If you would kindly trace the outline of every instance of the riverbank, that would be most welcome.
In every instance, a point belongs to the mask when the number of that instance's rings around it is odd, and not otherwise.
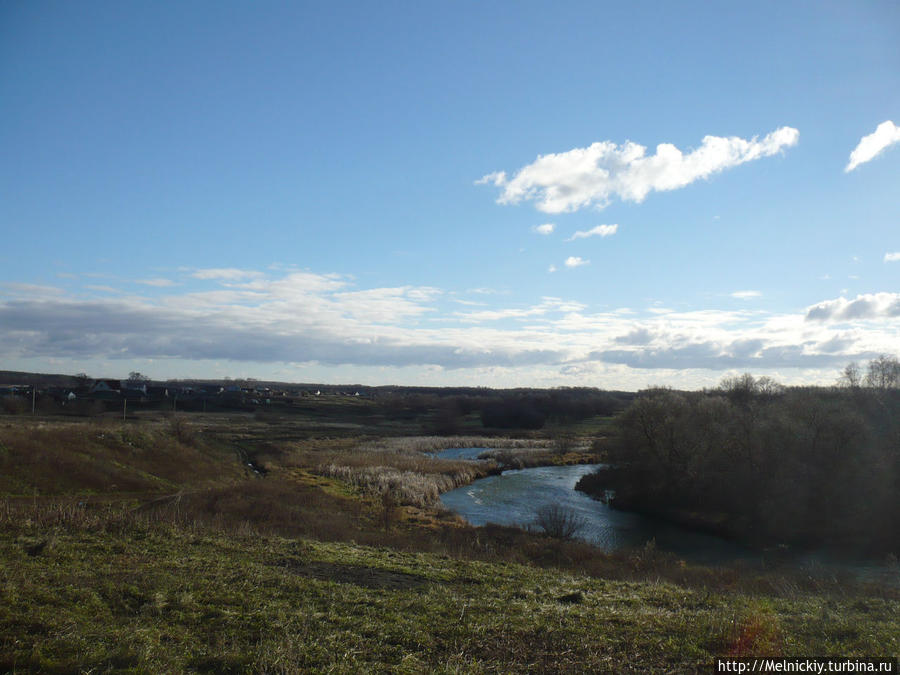
[[[320,475],[340,480],[371,496],[392,501],[398,505],[425,508],[438,508],[440,494],[470,484],[479,479],[508,470],[528,467],[582,464],[597,462],[597,455],[591,451],[590,441],[560,447],[558,442],[547,439],[529,439],[517,438],[432,436],[389,438],[366,441],[345,452],[320,453],[313,472]],[[485,449],[474,457],[464,459],[439,457],[441,450],[456,449]],[[282,459],[281,465],[293,461]]]
[[[652,506],[633,500],[625,499],[620,496],[609,499],[609,483],[604,474],[604,469],[584,475],[576,484],[575,489],[619,512],[647,517],[679,527],[689,532],[721,538],[761,554],[776,551],[781,557],[801,556],[809,554],[822,554],[836,559],[880,561],[887,559],[896,559],[896,552],[889,550],[868,548],[862,545],[840,544],[799,536],[775,538],[761,534],[746,515],[739,516],[693,509],[657,506]]]
[[[683,509],[646,509],[637,504],[627,502],[610,500],[608,484],[603,475],[603,470],[582,476],[573,488],[595,500],[623,512],[634,513],[655,518],[689,530],[730,540],[740,540],[739,531],[725,514],[709,514]]]

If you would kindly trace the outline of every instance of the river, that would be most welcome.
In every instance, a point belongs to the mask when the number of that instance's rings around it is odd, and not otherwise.
[[[441,495],[442,504],[475,526],[490,523],[526,527],[534,523],[536,510],[544,504],[555,503],[572,510],[584,524],[578,536],[607,551],[644,545],[652,539],[658,549],[670,552],[692,562],[706,564],[722,564],[739,561],[753,564],[763,561],[760,553],[723,538],[696,532],[652,517],[614,509],[574,489],[579,479],[602,465],[581,465],[540,467],[505,471],[501,474],[487,477]],[[848,569],[858,574],[883,576],[883,566],[871,562],[839,563],[827,556],[795,553],[789,556],[792,566],[808,568],[820,567]],[[441,451],[433,456],[450,459],[476,459],[486,448],[467,448]]]

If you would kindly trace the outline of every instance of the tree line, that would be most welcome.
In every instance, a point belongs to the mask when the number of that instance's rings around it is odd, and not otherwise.
[[[585,479],[579,488],[620,508],[643,511],[723,533],[754,544],[786,543],[900,553],[900,361],[883,355],[862,368],[854,364],[843,370],[840,387],[783,387],[771,379],[745,375],[725,380],[716,390],[690,393],[660,388],[644,390],[616,420],[616,436],[607,449],[609,467]]]

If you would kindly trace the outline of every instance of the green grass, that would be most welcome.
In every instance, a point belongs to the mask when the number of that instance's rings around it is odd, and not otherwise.
[[[651,547],[609,556],[580,542],[560,542],[497,526],[475,529],[436,509],[402,506],[316,471],[320,463],[340,460],[349,467],[388,466],[424,476],[432,468],[455,472],[455,462],[431,464],[414,450],[450,441],[333,436],[329,430],[314,438],[296,437],[290,425],[237,416],[189,416],[186,429],[162,417],[127,423],[19,422],[0,427],[0,673],[361,672],[681,672],[711,663],[716,655],[900,655],[900,588],[792,575],[776,575],[734,567],[721,570],[692,567]],[[241,465],[248,452],[270,471],[261,479]]]
[[[336,672],[451,672],[682,671],[710,663],[716,655],[757,650],[786,655],[897,655],[900,651],[900,602],[864,596],[807,595],[785,598],[694,590],[671,584],[604,580],[519,565],[458,560],[451,557],[312,540],[206,532],[158,524],[129,526],[120,531],[61,532],[38,556],[25,551],[45,534],[23,527],[0,538],[0,670],[20,672],[287,672],[332,670]]]

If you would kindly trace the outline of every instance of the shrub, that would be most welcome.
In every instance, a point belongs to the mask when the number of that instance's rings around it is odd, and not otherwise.
[[[578,516],[574,509],[557,504],[545,504],[537,509],[535,524],[548,536],[559,539],[573,539],[585,524],[582,518]]]
[[[196,435],[193,426],[188,422],[187,418],[181,415],[173,415],[169,420],[169,429],[173,437],[180,443],[186,445],[193,445],[196,440]]]
[[[24,398],[13,396],[4,396],[2,399],[2,408],[5,413],[13,415],[22,414],[29,408]]]

